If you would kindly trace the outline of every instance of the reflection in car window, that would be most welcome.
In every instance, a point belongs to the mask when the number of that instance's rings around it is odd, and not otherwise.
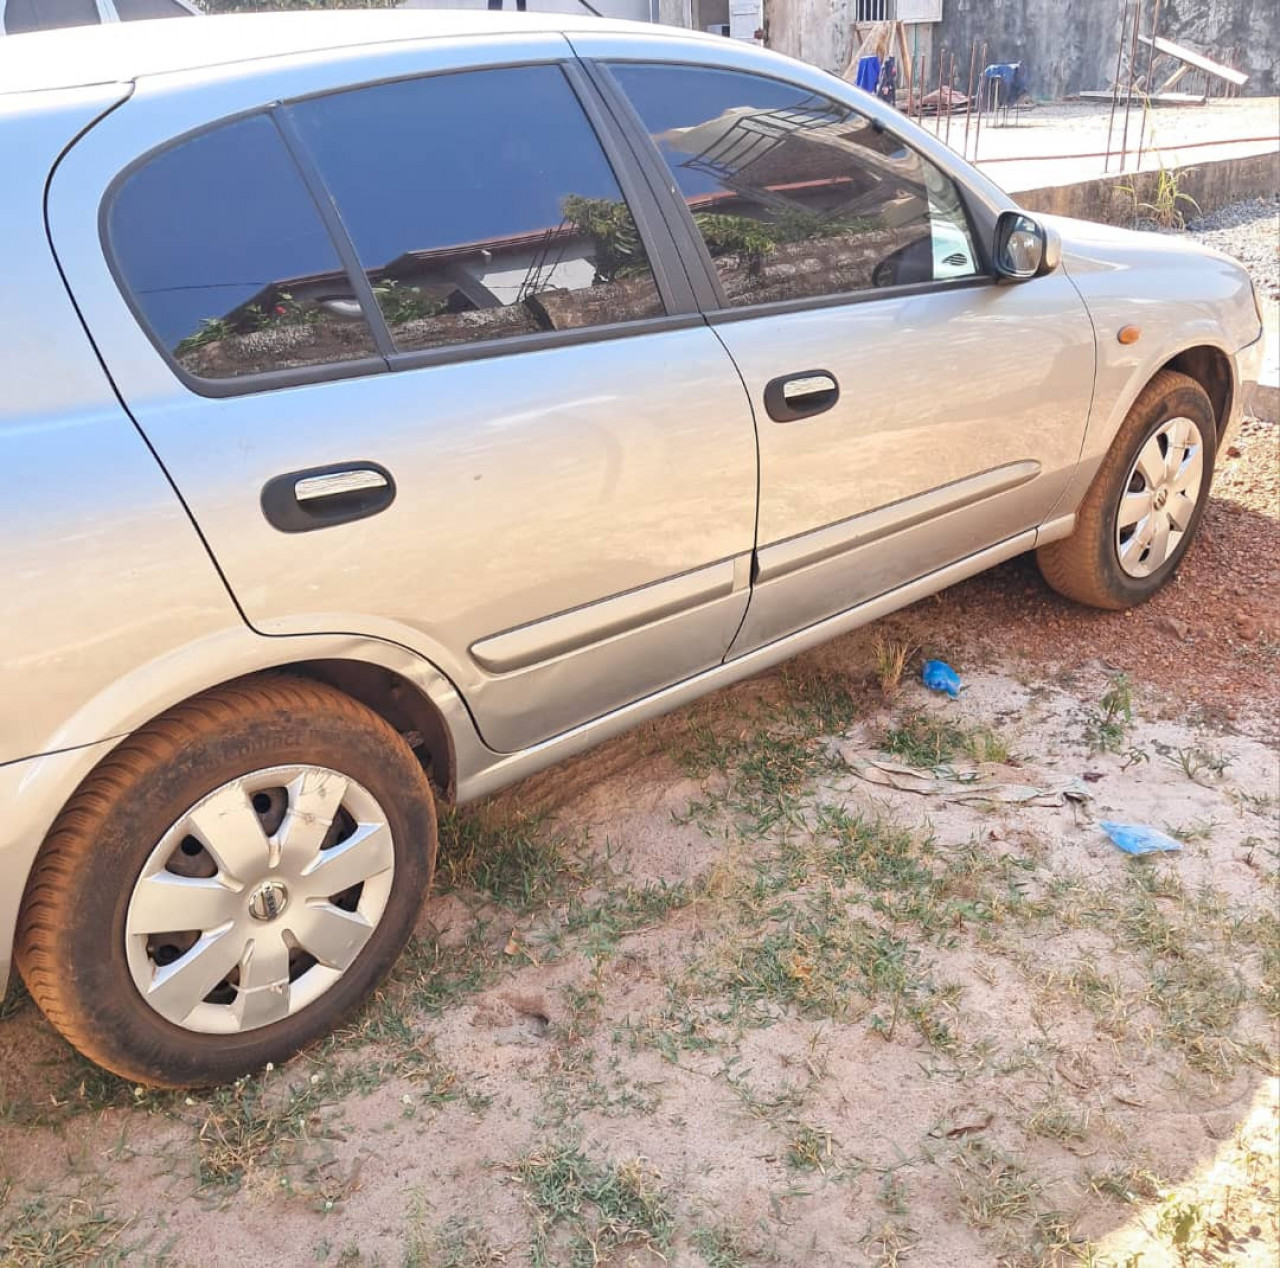
[[[188,10],[174,0],[114,0],[117,13],[121,21],[141,20],[173,17],[192,16]]]
[[[750,74],[687,66],[619,64],[611,67],[663,155],[714,260],[730,304],[745,305],[966,276],[976,273],[976,258],[964,213],[952,181],[883,128],[848,106],[802,88]]]
[[[211,380],[377,355],[372,337],[326,230],[272,120],[254,115],[200,134],[159,153],[126,178],[109,210],[109,237],[117,266],[153,334],[188,372]]]
[[[4,22],[6,34],[14,34],[99,23],[99,14],[94,0],[9,0],[4,9]]]
[[[303,102],[289,109],[339,208],[400,351],[426,349],[537,332],[581,328],[659,315],[663,309],[637,228],[599,143],[563,73],[555,66],[528,66],[458,73],[379,85]]]

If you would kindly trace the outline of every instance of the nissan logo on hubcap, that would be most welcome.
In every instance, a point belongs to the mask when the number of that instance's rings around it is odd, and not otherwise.
[[[283,913],[288,904],[288,893],[284,884],[278,880],[268,880],[259,885],[252,893],[249,900],[249,913],[256,919],[265,921],[276,918]]]

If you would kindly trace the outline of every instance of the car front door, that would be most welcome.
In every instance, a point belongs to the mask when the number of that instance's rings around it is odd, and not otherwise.
[[[1075,467],[1086,423],[1094,368],[1093,327],[1073,285],[1061,271],[1018,286],[996,284],[955,181],[890,128],[858,107],[859,94],[815,74],[813,85],[791,80],[789,63],[762,75],[757,53],[707,50],[718,65],[677,65],[645,60],[622,41],[574,38],[579,55],[601,59],[595,70],[618,113],[649,136],[662,162],[654,167],[689,209],[681,212],[710,287],[712,325],[743,376],[756,416],[761,457],[756,587],[733,655],[753,649],[1031,529],[1049,515]]]
[[[756,502],[756,450],[751,414],[733,365],[702,317],[647,188],[636,193],[604,116],[562,37],[495,42],[491,58],[441,39],[344,66],[284,67],[268,81],[229,75],[214,95],[143,79],[129,103],[86,135],[59,167],[49,197],[51,233],[71,286],[120,393],[177,486],[250,623],[264,634],[347,632],[393,640],[426,656],[456,684],[491,747],[509,752],[554,735],[722,661],[747,607]],[[96,240],[102,203],[106,260]]]

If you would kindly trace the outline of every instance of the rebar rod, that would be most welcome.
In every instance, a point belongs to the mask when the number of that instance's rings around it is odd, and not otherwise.
[[[946,46],[940,46],[938,61],[936,96],[934,112],[935,137],[941,138],[942,119],[941,115],[942,105],[942,86],[946,55]]]
[[[965,123],[963,142],[963,155],[967,160],[970,123],[972,112],[975,68],[977,57],[978,42],[975,36],[972,42],[969,74],[967,83]]]
[[[983,41],[979,58],[978,104],[975,122],[975,133],[973,163],[977,163],[980,138],[984,100],[985,71],[988,45],[986,41]]]
[[[1124,47],[1130,12],[1129,0],[1125,0],[1122,12],[1122,19],[1118,41],[1116,67],[1113,84],[1112,102],[1108,125],[1106,155],[1104,163],[1104,174],[1108,173],[1111,156],[1113,129],[1118,98]]]
[[[1136,0],[1131,42],[1128,79],[1122,135],[1121,162],[1120,172],[1124,173],[1127,162],[1127,140],[1132,103],[1138,46],[1138,34],[1141,20],[1142,0]]]
[[[1144,108],[1140,124],[1137,158],[1137,170],[1141,169],[1144,148],[1147,113],[1153,85],[1152,74],[1155,52],[1155,42],[1158,36],[1158,25],[1160,16],[1161,0],[1154,0],[1152,27],[1150,34],[1151,43],[1148,47],[1147,67],[1144,82]]]

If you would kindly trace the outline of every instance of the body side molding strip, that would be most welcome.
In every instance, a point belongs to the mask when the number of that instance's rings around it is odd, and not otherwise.
[[[475,661],[490,673],[505,673],[524,669],[642,627],[745,588],[748,573],[738,561],[751,559],[749,554],[702,567],[479,640],[468,650]]]
[[[1041,472],[1041,464],[1032,459],[1006,465],[938,487],[929,491],[763,547],[758,551],[759,567],[757,581],[763,583],[905,530],[942,515],[971,505],[1029,482]]]
[[[1037,546],[1037,530],[1031,529],[864,603],[706,671],[518,753],[499,755],[483,746],[474,732],[457,742],[457,804],[476,800],[550,765],[576,755],[602,741],[699,698],[706,693],[764,671],[789,658],[1007,560]]]

